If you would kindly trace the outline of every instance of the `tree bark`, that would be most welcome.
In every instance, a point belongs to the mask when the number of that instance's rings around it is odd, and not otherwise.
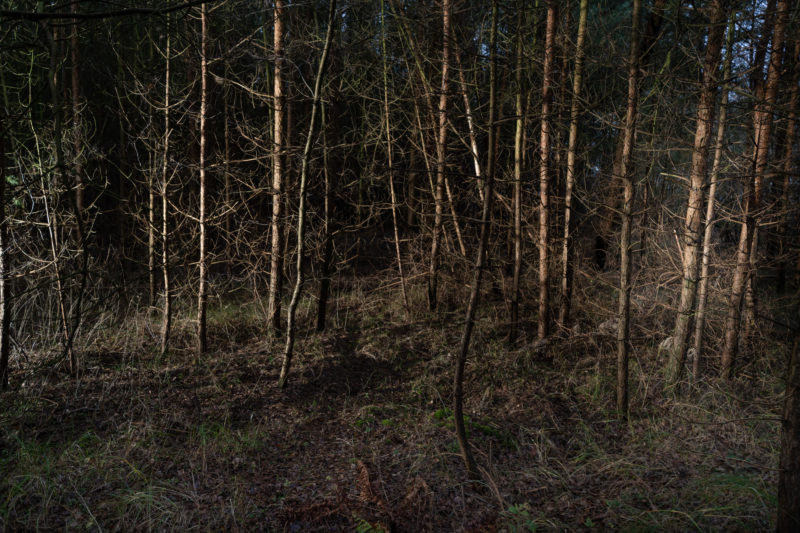
[[[573,194],[575,183],[576,159],[579,116],[580,94],[582,86],[583,66],[585,55],[584,46],[586,35],[588,8],[588,0],[581,0],[572,89],[572,100],[570,112],[570,125],[568,145],[564,208],[564,235],[562,246],[561,298],[558,321],[560,327],[565,330],[568,325],[572,299],[574,262],[573,253],[573,219],[572,212]]]
[[[626,114],[621,155],[620,178],[623,184],[622,221],[620,244],[620,281],[617,344],[617,374],[616,405],[619,416],[628,418],[628,372],[631,275],[631,232],[633,204],[635,193],[633,174],[633,154],[637,114],[640,54],[639,53],[639,15],[641,7],[641,0],[633,0],[632,16],[631,44],[628,69],[628,86]]]
[[[446,163],[447,105],[448,101],[449,79],[450,31],[451,8],[450,0],[443,0],[442,5],[443,34],[442,41],[442,75],[438,108],[438,129],[437,146],[436,183],[434,199],[435,203],[435,210],[428,283],[428,300],[430,311],[436,310],[437,304],[439,247],[443,213],[443,196],[445,179]]]
[[[706,50],[703,68],[703,80],[698,105],[690,175],[690,188],[685,219],[684,235],[685,241],[682,256],[683,279],[680,301],[673,334],[673,348],[670,354],[667,369],[667,386],[671,388],[678,382],[682,373],[685,361],[698,281],[698,256],[700,252],[704,195],[707,180],[706,171],[709,146],[713,127],[715,100],[717,85],[717,73],[725,27],[723,23],[727,12],[722,0],[713,0],[710,7],[711,11]]]
[[[800,530],[800,336],[796,335],[793,343],[787,375],[783,413],[779,467],[778,496],[778,511],[777,532],[782,533],[788,533]]]
[[[6,390],[8,386],[9,370],[9,345],[10,303],[8,249],[8,232],[5,208],[6,204],[5,194],[6,180],[5,137],[5,109],[0,114],[0,390]]]
[[[171,103],[170,96],[171,29],[170,24],[170,15],[167,16],[165,59],[164,119],[164,134],[161,171],[161,185],[162,225],[161,231],[162,253],[163,300],[161,342],[161,354],[163,355],[167,352],[171,330],[172,306],[169,263],[169,180],[168,171],[169,149],[169,141],[171,133],[170,114]]]
[[[524,113],[523,90],[522,82],[523,78],[523,51],[522,28],[524,17],[524,2],[518,2],[518,20],[516,42],[516,59],[515,78],[516,84],[515,107],[516,117],[515,124],[514,151],[513,217],[513,273],[511,293],[509,344],[512,348],[516,344],[519,316],[520,279],[522,266],[522,227],[521,206],[523,137],[524,124],[525,120]]]
[[[789,0],[778,0],[775,13],[774,26],[771,30],[769,22],[764,30],[766,36],[772,33],[772,44],[766,81],[757,73],[755,96],[756,100],[754,114],[754,136],[755,142],[753,150],[754,168],[745,207],[744,218],[737,253],[737,263],[734,273],[725,330],[725,340],[722,355],[722,375],[726,380],[732,377],[735,356],[738,348],[742,298],[748,278],[752,276],[750,265],[754,258],[755,249],[754,242],[760,216],[761,196],[769,162],[769,145],[774,107],[776,99],[782,61],[784,38],[789,15]],[[756,65],[760,65],[759,59],[765,57],[763,50],[758,50]],[[767,46],[764,38],[758,48]]]
[[[496,40],[498,11],[497,0],[493,0],[492,5],[490,33],[490,75],[488,156],[486,178],[483,185],[483,195],[480,238],[473,278],[456,366],[454,377],[454,418],[457,441],[470,479],[478,479],[477,465],[470,448],[467,436],[463,412],[463,387],[464,373],[475,316],[480,296],[480,287],[485,264],[490,230],[491,210],[496,159],[496,87],[497,83],[496,66]]]
[[[389,88],[386,43],[385,13],[383,0],[381,0],[381,38],[383,69],[384,123],[385,127],[389,182],[395,251],[405,312],[407,317],[410,316],[410,310],[403,267],[398,226],[397,207],[397,201],[394,183],[393,152],[394,148],[392,138],[389,108],[389,99],[388,94]],[[449,7],[449,3],[445,8]]]
[[[733,35],[735,30],[734,18],[730,16],[727,30],[726,49],[726,55],[722,78],[724,82],[720,108],[708,197],[705,218],[702,254],[702,262],[698,288],[698,298],[693,345],[695,354],[692,364],[692,374],[696,380],[699,376],[700,360],[702,356],[704,332],[708,294],[708,285],[710,266],[711,242],[714,219],[716,195],[723,149],[729,97],[729,80],[731,73]]]
[[[199,137],[200,135],[199,174],[200,187],[199,238],[199,256],[198,309],[197,313],[198,333],[198,349],[200,356],[207,351],[207,326],[206,319],[207,297],[207,266],[206,239],[207,226],[206,198],[207,194],[206,173],[206,124],[207,102],[207,48],[208,32],[207,27],[208,5],[204,2],[201,6],[201,95]]]
[[[275,0],[274,13],[274,54],[275,58],[273,82],[273,101],[274,113],[273,136],[272,171],[272,230],[269,291],[268,300],[268,322],[273,333],[279,333],[281,328],[281,292],[283,263],[283,253],[282,249],[283,231],[282,211],[283,199],[283,174],[282,153],[284,149],[283,140],[284,98],[283,90],[284,50],[284,34],[285,0]]]
[[[308,165],[315,132],[316,118],[320,106],[322,85],[324,79],[326,66],[334,30],[336,10],[336,0],[331,0],[329,8],[328,25],[324,46],[318,68],[314,87],[312,108],[308,131],[301,161],[300,188],[297,229],[296,274],[295,284],[287,314],[287,320],[286,341],[283,362],[278,383],[279,389],[286,386],[293,356],[293,348],[295,340],[295,317],[304,278],[303,260],[304,250],[304,232],[308,175]]]
[[[793,48],[794,68],[788,110],[789,114],[786,127],[783,166],[783,177],[780,202],[780,220],[778,226],[778,258],[776,292],[783,293],[786,288],[786,276],[788,268],[788,261],[789,247],[787,241],[788,217],[790,209],[790,203],[789,196],[792,172],[795,162],[793,158],[793,150],[798,110],[798,105],[800,98],[800,34],[796,35]]]
[[[538,239],[539,261],[539,293],[537,335],[540,340],[545,338],[549,332],[550,307],[549,302],[549,205],[550,197],[548,189],[550,180],[549,167],[551,144],[551,118],[554,86],[553,77],[553,70],[555,58],[555,45],[558,5],[554,0],[548,0],[543,73],[540,150],[539,187],[539,226]]]

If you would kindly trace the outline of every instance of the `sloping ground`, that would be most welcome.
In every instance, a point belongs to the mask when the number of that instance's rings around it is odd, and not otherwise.
[[[619,422],[613,412],[613,344],[584,313],[581,332],[545,345],[508,350],[502,337],[502,306],[484,308],[468,367],[469,436],[488,480],[475,486],[466,480],[452,429],[451,401],[453,356],[460,332],[461,314],[408,322],[398,308],[396,294],[377,290],[339,301],[330,333],[301,332],[293,378],[285,392],[275,388],[282,344],[255,337],[242,345],[239,333],[217,340],[215,351],[197,363],[189,350],[177,350],[163,360],[145,352],[115,352],[102,348],[87,356],[83,377],[75,381],[56,369],[15,378],[14,390],[0,396],[0,530],[60,529],[118,531],[152,530],[375,531],[509,531],[596,529],[637,531],[770,530],[775,516],[782,354],[779,345],[763,342],[731,386],[704,380],[667,399],[661,394],[660,366],[647,317],[638,317],[631,375],[631,421]],[[231,306],[211,316],[237,331],[253,329],[261,317],[241,318]],[[312,314],[307,304],[300,317]]]

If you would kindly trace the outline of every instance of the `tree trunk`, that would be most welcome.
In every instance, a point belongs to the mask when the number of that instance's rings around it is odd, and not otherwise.
[[[783,414],[779,468],[778,495],[778,511],[777,532],[782,533],[788,533],[800,530],[800,336],[795,335],[787,374]]]
[[[537,336],[540,340],[545,338],[549,332],[549,255],[548,251],[549,239],[549,203],[550,197],[548,189],[550,180],[549,173],[549,165],[551,145],[551,118],[553,98],[553,67],[555,59],[555,44],[558,4],[553,0],[548,0],[543,74],[540,149],[539,187],[539,229],[538,238],[539,260],[539,273],[538,277],[539,287],[538,322]]]
[[[725,329],[725,340],[722,356],[722,376],[728,380],[732,375],[735,356],[738,346],[742,299],[747,280],[754,272],[749,273],[751,261],[754,261],[755,237],[760,216],[761,197],[769,161],[769,144],[772,122],[773,110],[776,99],[782,61],[784,38],[789,15],[788,0],[779,0],[775,12],[774,29],[770,32],[769,21],[764,30],[764,37],[758,48],[766,47],[766,37],[772,32],[772,44],[766,81],[757,73],[755,96],[756,100],[754,112],[754,136],[755,142],[753,150],[754,169],[750,186],[750,191],[745,206],[744,220],[741,231],[727,319]],[[756,50],[757,60],[755,65],[760,65],[759,59],[766,57],[762,50]]]
[[[281,326],[281,292],[283,261],[282,245],[283,233],[282,208],[283,202],[283,176],[282,153],[284,149],[283,140],[284,98],[283,89],[284,49],[284,20],[285,0],[275,0],[274,13],[274,54],[275,58],[273,82],[273,100],[274,112],[273,135],[272,168],[272,230],[269,291],[268,300],[268,321],[274,334],[280,332]]]
[[[785,292],[788,264],[789,246],[787,242],[788,217],[790,209],[789,195],[792,172],[794,166],[793,149],[800,95],[800,34],[795,39],[793,48],[794,68],[790,100],[788,106],[789,115],[786,128],[783,167],[783,178],[780,202],[780,220],[777,227],[778,233],[778,257],[776,291],[779,294]]]
[[[633,153],[637,115],[639,72],[639,16],[642,0],[634,0],[632,12],[631,48],[629,56],[627,106],[621,155],[620,177],[623,184],[622,223],[620,242],[620,284],[617,341],[617,379],[616,402],[617,411],[620,416],[627,418],[628,412],[628,375],[629,329],[631,282],[631,232],[633,204],[635,193],[633,175]]]
[[[42,173],[42,183],[50,245],[57,290],[59,311],[63,338],[64,356],[68,359],[69,369],[73,376],[77,376],[79,372],[79,362],[73,348],[73,333],[70,327],[67,306],[67,297],[61,268],[60,255],[58,249],[58,225],[55,208],[51,209],[47,201],[47,188],[44,183],[45,177]],[[48,85],[50,90],[51,104],[54,116],[54,126],[55,168],[59,174],[56,179],[62,184],[67,185],[63,147],[61,110],[59,93],[58,56],[58,48],[53,35],[47,23],[42,23],[43,32],[49,51]]]
[[[511,293],[509,344],[512,348],[516,344],[519,316],[520,279],[522,266],[522,229],[521,204],[522,172],[523,134],[525,118],[524,113],[522,77],[523,65],[523,52],[522,27],[524,19],[524,2],[518,2],[518,20],[516,42],[516,60],[515,77],[516,85],[515,106],[516,118],[514,144],[514,173],[513,196],[513,273]]]
[[[446,164],[447,105],[448,101],[449,79],[450,29],[451,8],[449,0],[443,0],[442,7],[443,16],[442,59],[442,74],[438,114],[437,160],[436,171],[436,183],[434,199],[435,203],[435,210],[428,283],[428,300],[430,311],[436,310],[437,304],[439,247],[443,212],[443,198]]]
[[[207,102],[207,29],[208,7],[204,2],[201,6],[201,90],[200,125],[199,184],[200,188],[199,239],[199,257],[198,310],[197,314],[198,332],[198,349],[200,356],[207,351],[207,326],[206,322],[207,290],[206,223],[207,225],[206,200],[207,193],[206,174],[206,124]]]
[[[468,442],[463,413],[463,383],[465,367],[476,312],[479,301],[482,276],[485,265],[490,229],[491,206],[492,202],[496,152],[496,83],[496,40],[498,11],[497,0],[493,0],[490,31],[490,61],[489,130],[487,172],[483,187],[484,191],[483,195],[480,238],[473,278],[456,366],[454,378],[454,418],[457,440],[469,477],[473,479],[478,479],[477,466]]]
[[[324,47],[318,68],[314,88],[312,108],[308,131],[301,161],[300,188],[297,229],[296,276],[294,288],[287,314],[287,320],[286,341],[283,362],[278,382],[278,386],[282,389],[286,386],[291,365],[295,335],[295,319],[296,311],[304,278],[303,260],[304,248],[304,231],[308,175],[308,167],[315,131],[317,113],[320,106],[322,86],[330,47],[333,37],[336,9],[336,0],[330,0],[328,24]]]
[[[734,18],[730,16],[727,30],[726,55],[722,78],[724,82],[723,91],[721,100],[711,177],[706,210],[702,254],[702,262],[698,288],[698,298],[693,345],[695,353],[692,363],[692,372],[695,379],[699,377],[699,366],[703,348],[703,341],[708,293],[708,284],[710,265],[711,242],[715,208],[716,195],[723,149],[729,96],[729,80],[731,73],[733,35],[734,31]]]
[[[8,246],[8,234],[5,207],[6,203],[5,194],[6,179],[5,142],[5,109],[0,115],[0,390],[6,390],[8,386],[9,341],[10,306]]]
[[[470,145],[474,171],[478,184],[478,191],[481,202],[483,202],[483,190],[481,186],[481,170],[479,153],[470,101],[468,94],[461,61],[459,53],[455,55],[458,66],[459,82],[461,95],[464,103],[467,122]]]
[[[165,354],[168,348],[171,326],[172,304],[170,282],[169,257],[169,180],[168,171],[169,149],[169,140],[171,132],[170,115],[170,71],[171,49],[170,17],[168,13],[167,18],[165,58],[164,120],[165,129],[164,134],[161,171],[161,184],[162,224],[161,232],[162,252],[163,300],[161,342],[161,355]]]
[[[723,23],[726,13],[721,0],[712,0],[711,11],[706,51],[703,68],[703,78],[697,113],[690,177],[690,188],[686,213],[684,233],[685,243],[682,255],[683,278],[680,302],[673,335],[673,348],[670,354],[667,369],[667,387],[673,387],[678,381],[682,373],[688,347],[688,341],[697,288],[698,266],[698,258],[701,243],[702,215],[706,177],[707,158],[714,118],[714,111],[717,82],[717,73],[725,27]]]
[[[71,37],[71,80],[72,90],[73,132],[75,191],[76,212],[82,215],[84,208],[84,201],[83,162],[82,158],[83,142],[80,97],[79,43],[78,34],[79,26],[78,19],[74,19]],[[78,0],[71,0],[70,9],[72,14],[78,14]]]
[[[394,150],[391,131],[388,91],[389,90],[387,56],[386,47],[386,36],[384,2],[381,0],[381,39],[383,66],[384,119],[389,180],[392,217],[395,246],[395,251],[405,312],[407,317],[410,316],[410,310],[403,267],[398,226],[397,207],[397,201],[394,184],[393,151]]]
[[[581,0],[577,41],[575,55],[575,59],[570,116],[570,127],[568,145],[564,208],[564,236],[562,244],[561,298],[558,321],[560,328],[567,329],[569,320],[573,283],[573,269],[574,265],[573,250],[573,236],[572,232],[573,224],[572,207],[575,178],[580,96],[582,83],[583,67],[585,53],[584,46],[586,35],[588,8],[588,0]]]

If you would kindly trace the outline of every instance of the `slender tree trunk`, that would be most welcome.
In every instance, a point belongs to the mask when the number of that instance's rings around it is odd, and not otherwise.
[[[729,306],[725,329],[725,341],[722,354],[722,376],[728,380],[732,375],[735,355],[738,347],[742,300],[743,293],[748,279],[754,272],[749,273],[751,262],[755,260],[755,237],[760,216],[761,196],[769,162],[769,144],[772,122],[773,110],[776,99],[782,61],[784,38],[789,16],[788,0],[778,0],[775,13],[774,28],[771,32],[768,23],[764,30],[765,36],[772,33],[772,44],[766,81],[762,79],[760,74],[756,74],[756,102],[754,112],[754,169],[750,193],[745,204],[745,215],[740,238]],[[759,65],[764,55],[761,49],[756,51],[757,59],[755,64]]]
[[[169,141],[171,133],[170,114],[170,73],[171,51],[171,36],[170,17],[168,13],[167,18],[165,61],[164,117],[164,134],[161,171],[161,185],[162,225],[161,231],[162,251],[163,302],[161,340],[161,355],[165,354],[168,348],[171,327],[172,303],[170,281],[169,258],[169,183],[168,171],[169,149]]]
[[[469,477],[473,479],[478,479],[477,465],[468,443],[463,411],[463,384],[465,368],[476,310],[479,303],[482,276],[485,265],[490,229],[490,221],[496,158],[496,84],[496,40],[498,11],[497,0],[493,0],[492,4],[490,38],[490,62],[489,129],[487,171],[483,186],[484,190],[482,208],[480,238],[470,295],[466,311],[466,315],[454,377],[454,418],[457,440]]]
[[[790,209],[789,201],[790,179],[794,165],[793,150],[798,110],[798,105],[800,98],[800,58],[800,33],[795,38],[793,49],[794,67],[790,100],[788,106],[789,115],[786,128],[783,167],[783,177],[780,202],[780,220],[778,226],[778,258],[776,292],[783,293],[786,288],[786,275],[788,268],[788,261],[789,247],[787,241],[788,217]]]
[[[430,311],[436,310],[437,304],[439,248],[443,214],[443,195],[446,166],[447,100],[449,85],[450,24],[451,12],[450,0],[443,0],[442,5],[443,16],[442,75],[438,113],[437,163],[435,195],[435,213],[429,270],[428,291],[428,300]]]
[[[628,418],[628,378],[629,332],[631,282],[631,232],[633,203],[635,196],[633,173],[633,155],[637,115],[640,53],[639,52],[639,15],[641,7],[641,0],[633,0],[632,16],[631,45],[629,60],[627,106],[622,146],[620,176],[623,184],[622,223],[620,241],[620,284],[617,341],[617,380],[616,403],[617,411],[620,416]]]
[[[560,328],[567,329],[571,307],[571,301],[573,286],[573,269],[574,265],[573,250],[573,216],[572,209],[575,181],[580,99],[583,76],[583,66],[585,54],[584,47],[587,30],[588,0],[581,0],[572,89],[572,100],[570,112],[570,125],[568,145],[564,208],[564,235],[562,246],[561,298],[558,321]]]
[[[796,335],[793,343],[787,375],[784,402],[781,438],[781,447],[779,465],[778,498],[778,511],[777,532],[782,533],[790,533],[800,530],[800,336]]]
[[[555,45],[558,5],[554,0],[548,0],[543,77],[540,148],[539,191],[540,204],[539,209],[539,230],[538,237],[539,259],[539,273],[538,338],[543,339],[548,335],[550,314],[549,297],[549,208],[550,194],[548,189],[550,181],[550,170],[549,163],[550,159],[552,126],[551,121],[554,85],[553,80],[553,69],[555,58]]]
[[[224,204],[225,208],[224,223],[225,237],[229,244],[231,239],[233,211],[231,188],[230,159],[231,155],[230,144],[230,126],[229,77],[229,66],[226,62],[224,71],[225,73],[224,85],[222,102],[223,106],[224,138],[224,155],[223,170]],[[226,262],[227,275],[229,279],[232,277],[232,264],[235,254],[231,254],[234,256],[229,255]]]
[[[71,81],[72,89],[73,133],[75,188],[75,200],[77,213],[82,214],[84,209],[84,201],[83,162],[82,158],[83,142],[80,98],[80,91],[79,48],[78,32],[79,28],[78,19],[74,19],[71,37]],[[72,14],[78,14],[78,0],[71,0],[70,9]]]
[[[690,188],[686,213],[684,232],[685,244],[683,248],[682,259],[683,278],[680,302],[673,335],[673,348],[670,354],[667,369],[667,386],[671,388],[678,382],[682,373],[685,361],[698,281],[698,256],[700,252],[704,193],[707,182],[706,175],[708,152],[713,127],[718,68],[725,26],[726,9],[721,0],[712,0],[710,22],[703,69],[703,78],[697,113],[690,177]]]
[[[5,208],[6,204],[5,194],[6,180],[5,139],[5,108],[0,113],[0,390],[6,390],[8,386],[9,343],[10,305],[8,246],[8,234]]]
[[[207,28],[208,6],[204,2],[201,6],[201,93],[200,116],[200,130],[199,179],[200,183],[199,244],[199,257],[198,261],[199,269],[197,322],[198,326],[198,349],[200,356],[207,351],[207,328],[206,319],[207,297],[207,259],[206,255],[207,225],[206,199],[207,194],[206,171],[206,124],[207,102],[207,50],[208,32]]]
[[[308,174],[308,167],[315,131],[317,113],[320,106],[322,85],[324,79],[326,66],[334,31],[336,11],[336,0],[330,0],[328,24],[324,47],[318,68],[314,88],[312,110],[305,144],[301,161],[300,190],[297,229],[296,276],[294,288],[288,310],[287,319],[286,341],[283,362],[278,383],[279,388],[284,388],[287,382],[292,360],[295,337],[295,320],[296,310],[304,280],[303,260],[304,248],[304,231]]]
[[[147,250],[149,291],[148,296],[148,304],[151,309],[156,305],[156,247],[155,240],[156,227],[155,212],[156,212],[155,199],[156,194],[155,187],[155,164],[154,162],[155,154],[151,152],[148,154],[147,179],[148,194],[147,217],[147,238],[148,246]],[[150,60],[152,60],[154,47],[152,37],[149,40],[149,52]],[[148,114],[148,122],[152,124],[152,108]]]
[[[330,265],[332,259],[333,243],[333,237],[331,229],[331,196],[332,192],[327,137],[327,118],[326,108],[323,102],[320,108],[321,114],[321,123],[323,150],[324,199],[323,214],[323,255],[321,263],[321,279],[319,288],[316,330],[320,332],[324,331],[326,326],[326,314],[331,282]]]
[[[43,193],[45,198],[45,208],[55,275],[63,338],[64,354],[68,360],[70,372],[76,377],[79,372],[79,363],[72,344],[73,334],[70,328],[67,307],[67,297],[60,262],[60,255],[58,251],[58,226],[55,209],[47,205],[47,188],[44,183],[44,176],[42,176]],[[66,173],[62,137],[62,127],[61,104],[59,93],[58,66],[58,48],[52,32],[46,23],[42,23],[43,31],[49,50],[49,60],[48,81],[54,118],[55,169],[58,174],[57,180],[64,185],[68,185]]]
[[[511,293],[509,344],[513,347],[516,342],[519,317],[519,304],[520,280],[522,265],[522,235],[521,204],[523,136],[525,118],[524,113],[522,76],[523,66],[522,27],[524,19],[524,2],[518,2],[518,19],[516,43],[516,59],[515,78],[516,84],[515,107],[516,117],[514,145],[514,170],[513,203],[513,273]]]
[[[394,184],[393,152],[394,148],[392,139],[390,118],[388,93],[389,89],[387,56],[386,45],[386,36],[384,2],[381,0],[381,41],[383,66],[384,112],[389,181],[391,201],[392,205],[392,215],[396,257],[405,312],[407,317],[410,316],[410,310],[403,267],[398,226],[397,213],[397,201]]]
[[[618,216],[621,211],[621,203],[624,193],[620,188],[620,183],[614,178],[601,194],[605,197],[600,201],[600,221],[594,240],[593,256],[596,267],[601,270],[605,267],[608,249]],[[668,0],[654,0],[645,29],[637,45],[640,52],[639,63],[644,65],[655,48],[654,44],[659,36],[661,27],[664,20],[664,10]],[[615,153],[612,164],[612,176],[620,176],[622,146],[624,139],[624,135],[620,134],[617,139]]]
[[[268,303],[268,321],[274,334],[280,332],[281,326],[281,288],[283,261],[282,241],[283,235],[282,207],[283,203],[283,174],[282,153],[284,149],[283,139],[284,99],[283,89],[284,51],[284,34],[285,0],[275,0],[274,13],[274,54],[275,58],[273,82],[273,99],[274,113],[273,136],[272,171],[272,229],[270,275]]]
[[[479,153],[470,101],[468,94],[461,61],[459,53],[455,55],[458,66],[459,82],[461,95],[464,103],[468,129],[469,138],[475,176],[477,180],[480,200],[483,202],[483,189],[481,183],[481,169]]]
[[[703,341],[708,295],[708,283],[710,266],[711,242],[715,209],[716,192],[718,183],[723,149],[729,96],[729,80],[731,73],[733,35],[734,31],[734,18],[730,16],[727,30],[726,49],[726,55],[722,76],[724,83],[720,107],[711,176],[705,218],[705,226],[703,240],[701,273],[698,288],[698,298],[693,345],[695,354],[692,364],[692,372],[695,379],[699,377],[699,364],[703,350]]]

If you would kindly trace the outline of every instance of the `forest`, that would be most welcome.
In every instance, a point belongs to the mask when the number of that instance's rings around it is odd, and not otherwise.
[[[0,531],[460,531],[800,531],[800,4],[791,0],[66,0],[0,0]]]

